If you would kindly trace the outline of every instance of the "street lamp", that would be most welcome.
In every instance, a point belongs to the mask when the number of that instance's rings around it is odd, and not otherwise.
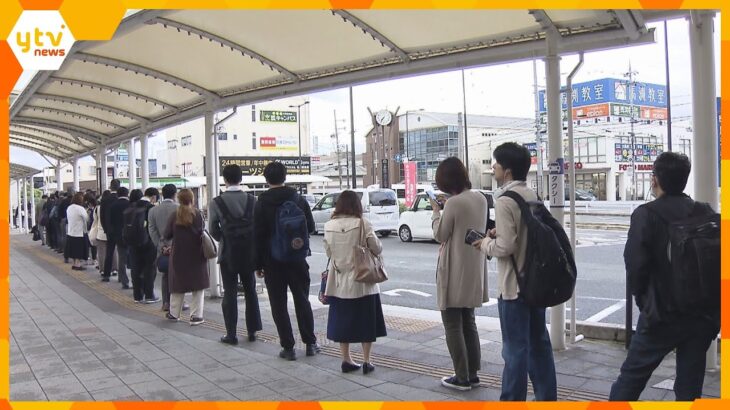
[[[298,142],[299,140],[298,146],[299,150],[298,152],[299,156],[298,165],[297,167],[299,172],[298,172],[301,177],[302,173],[301,166],[302,161],[301,142],[301,128],[300,115],[301,115],[300,111],[302,106],[309,104],[308,100],[303,103],[298,105],[289,105],[289,108],[297,108],[297,114],[298,136]],[[299,186],[299,193],[302,194],[302,185],[300,181]]]

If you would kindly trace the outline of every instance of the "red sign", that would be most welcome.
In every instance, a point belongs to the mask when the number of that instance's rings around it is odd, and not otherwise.
[[[416,162],[404,162],[405,195],[405,202],[407,207],[411,207],[416,198],[417,192],[417,181]]]
[[[263,148],[274,148],[277,146],[277,142],[276,137],[260,137],[260,147]]]
[[[582,162],[576,162],[576,170],[580,170],[584,167],[583,166]],[[570,168],[570,164],[569,162],[565,162],[564,165],[564,167],[566,170]]]
[[[653,164],[634,164],[636,165],[634,167],[636,171],[653,171]],[[619,164],[618,166],[618,170],[621,171],[626,171],[632,166],[629,164]]]
[[[573,108],[573,119],[605,117],[609,116],[610,112],[608,103],[598,104],[583,107]]]

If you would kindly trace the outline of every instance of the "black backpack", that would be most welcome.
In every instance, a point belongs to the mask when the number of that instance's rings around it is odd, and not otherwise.
[[[663,300],[661,308],[668,312],[686,313],[690,314],[705,313],[713,314],[720,311],[721,263],[720,230],[721,223],[720,214],[716,213],[707,203],[694,202],[691,212],[686,218],[672,221],[671,218],[666,218],[658,208],[651,203],[647,204],[646,208],[660,219],[667,228],[668,238],[667,252],[670,268],[665,277],[661,279],[663,283],[662,289],[668,294],[661,295]]]
[[[224,242],[223,257],[225,262],[230,269],[238,273],[254,271],[253,260],[254,236],[253,205],[255,200],[253,195],[247,194],[246,206],[243,217],[234,218],[222,197],[216,197],[214,200],[220,210],[223,217],[222,226],[222,230]]]
[[[141,247],[148,245],[151,241],[147,228],[147,207],[138,207],[133,205],[124,210],[123,214],[124,224],[122,231],[122,240],[126,246]]]
[[[573,253],[569,240],[561,224],[551,215],[542,202],[532,202],[528,204],[519,194],[513,191],[506,191],[502,195],[513,199],[518,205],[521,211],[521,221],[527,228],[527,247],[525,264],[521,270],[517,267],[514,255],[510,256],[517,275],[517,280],[519,287],[519,293],[529,305],[537,307],[552,307],[565,302],[572,297],[576,282],[577,270]]]

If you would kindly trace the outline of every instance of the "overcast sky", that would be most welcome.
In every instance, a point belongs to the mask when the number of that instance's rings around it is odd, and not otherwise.
[[[362,152],[364,145],[363,135],[371,126],[367,108],[374,112],[383,109],[394,111],[398,108],[401,114],[409,110],[423,109],[427,111],[456,113],[463,111],[462,77],[460,71],[422,76],[353,87],[355,120],[356,150]],[[529,61],[465,70],[466,112],[472,114],[534,118],[533,63]],[[665,84],[664,43],[663,23],[648,25],[655,28],[657,43],[648,45],[585,54],[584,65],[574,79],[574,83],[608,77],[623,78],[631,63],[632,70],[637,72],[636,81]],[[673,118],[686,119],[691,115],[691,76],[688,23],[683,19],[669,21],[669,57]],[[334,145],[330,138],[335,128],[333,111],[337,113],[338,123],[341,144],[349,141],[350,126],[349,92],[346,88],[310,94],[311,135],[319,137],[319,153],[327,153]],[[45,167],[49,164],[38,155],[21,148],[10,147],[11,161],[39,168]],[[715,20],[715,35],[717,95],[720,96],[720,15]],[[562,82],[578,61],[577,55],[563,57],[561,61]],[[537,61],[538,86],[544,87],[544,62]],[[18,83],[18,88],[23,88],[32,76],[26,72]],[[164,147],[163,137],[158,137],[155,146]]]

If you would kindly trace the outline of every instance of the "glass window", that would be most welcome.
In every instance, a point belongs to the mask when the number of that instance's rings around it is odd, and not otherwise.
[[[188,136],[190,135],[181,138],[181,144],[183,147],[192,145],[192,136]]]
[[[168,149],[173,150],[177,148],[177,140],[172,140],[168,141]]]
[[[255,105],[253,105],[251,106],[252,110],[252,122],[256,122],[256,114]]]
[[[252,139],[252,149],[255,150],[256,150],[256,139],[254,136]]]
[[[396,196],[394,192],[389,190],[383,190],[381,191],[369,191],[369,197],[370,205],[377,206],[390,206],[397,205],[397,200]]]
[[[329,195],[324,198],[320,204],[320,208],[323,210],[329,209],[334,207],[336,197],[334,196],[336,195]]]
[[[418,211],[432,211],[432,208],[430,203],[426,197],[424,196],[418,196],[416,201],[415,210]]]
[[[218,140],[220,141],[224,141],[228,140],[228,134],[226,133],[218,133]]]

